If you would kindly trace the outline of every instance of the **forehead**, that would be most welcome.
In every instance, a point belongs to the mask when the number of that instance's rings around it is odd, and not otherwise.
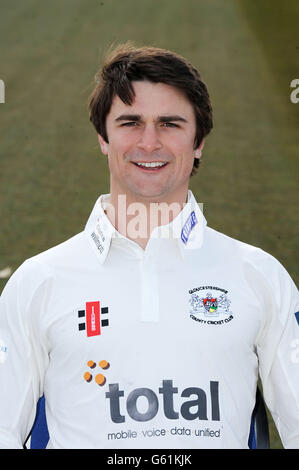
[[[116,114],[122,113],[125,111],[146,116],[153,116],[179,114],[183,114],[187,118],[193,115],[193,107],[183,92],[175,87],[162,83],[154,83],[147,81],[133,81],[132,84],[135,95],[134,99],[131,105],[126,104],[116,95],[113,100],[109,115],[115,117]]]

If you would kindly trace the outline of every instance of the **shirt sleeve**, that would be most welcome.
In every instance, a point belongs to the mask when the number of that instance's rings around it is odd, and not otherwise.
[[[32,273],[32,268],[28,269],[29,263],[25,262],[13,275],[6,285],[0,298],[0,417],[0,448],[23,448],[24,443],[30,432],[34,422],[36,410],[36,403],[42,394],[43,378],[48,358],[45,346],[42,341],[43,337],[40,327],[40,315],[43,304],[41,297],[43,289],[42,273]]]
[[[298,290],[293,281],[283,266],[274,257],[270,257],[266,263],[266,275],[268,288],[266,294],[267,300],[265,304],[265,321],[257,345],[257,351],[259,359],[259,367],[265,401],[270,411],[282,441],[284,448],[299,449],[299,312],[299,297]]]

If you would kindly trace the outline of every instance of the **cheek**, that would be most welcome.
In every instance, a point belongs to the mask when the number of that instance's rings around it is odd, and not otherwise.
[[[120,136],[119,138],[115,139],[115,138],[109,142],[109,149],[108,156],[117,160],[121,162],[121,161],[125,160],[125,158],[126,154],[130,152],[130,150],[134,145],[133,139],[131,137],[131,139],[127,136]]]
[[[187,172],[192,169],[192,165],[193,167],[195,153],[192,145],[176,145],[175,149],[173,148],[174,152],[176,156],[177,164],[177,166],[179,170],[184,172],[185,171]]]
[[[109,142],[108,159],[109,164],[110,168],[117,168],[122,163],[125,150],[124,146],[116,143],[114,142]]]

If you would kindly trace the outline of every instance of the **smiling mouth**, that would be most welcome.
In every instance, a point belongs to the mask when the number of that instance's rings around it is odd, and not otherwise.
[[[168,162],[131,162],[136,166],[141,169],[147,171],[158,171],[167,166]]]

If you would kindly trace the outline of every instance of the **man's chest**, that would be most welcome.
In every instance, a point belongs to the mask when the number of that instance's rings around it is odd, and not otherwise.
[[[185,361],[186,356],[215,357],[221,358],[227,351],[238,354],[253,352],[263,313],[263,302],[253,294],[251,289],[237,274],[233,276],[221,271],[188,269],[183,272],[172,270],[158,270],[145,273],[137,269],[121,269],[98,278],[95,272],[88,272],[77,280],[60,286],[57,292],[53,288],[53,294],[43,323],[49,343],[49,352],[52,357],[76,356],[94,349],[105,352],[105,356],[117,353],[120,362],[126,358],[155,360],[158,364],[170,357],[178,357]]]

